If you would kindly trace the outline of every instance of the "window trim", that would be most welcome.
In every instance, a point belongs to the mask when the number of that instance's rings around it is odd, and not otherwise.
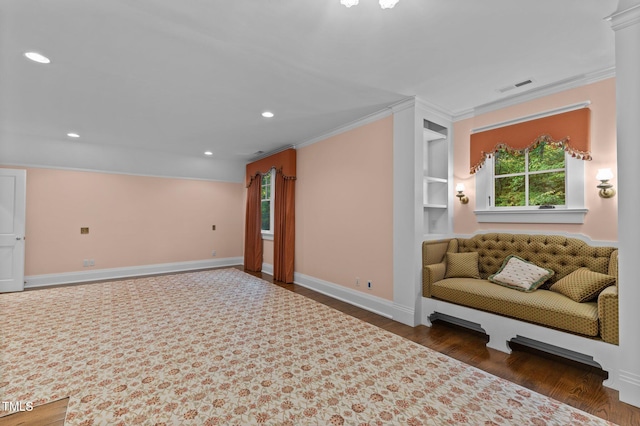
[[[565,152],[565,206],[557,206],[553,209],[540,209],[536,206],[518,207],[495,207],[490,205],[489,196],[494,199],[493,191],[494,169],[494,157],[487,158],[482,168],[475,173],[476,194],[476,208],[474,212],[479,223],[551,223],[580,224],[584,223],[584,218],[588,211],[585,207],[585,169],[584,160],[575,158]]]

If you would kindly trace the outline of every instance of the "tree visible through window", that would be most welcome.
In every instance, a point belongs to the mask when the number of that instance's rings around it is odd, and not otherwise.
[[[261,187],[261,230],[271,232],[272,230],[273,206],[273,173],[269,172],[262,176]]]
[[[551,205],[565,205],[566,201],[565,174],[566,176],[565,153],[562,146],[554,146],[543,141],[538,146],[524,151],[511,151],[503,148],[495,153],[494,168],[494,185],[495,207],[513,207]]]

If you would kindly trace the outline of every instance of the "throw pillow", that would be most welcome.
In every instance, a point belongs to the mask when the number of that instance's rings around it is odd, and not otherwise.
[[[515,255],[509,255],[504,261],[499,271],[488,278],[491,282],[521,291],[528,292],[534,291],[553,275],[554,271],[546,268],[542,268]]]
[[[478,252],[468,252],[466,253],[446,253],[446,269],[445,278],[480,278],[478,266]]]
[[[550,287],[550,290],[560,293],[568,297],[577,302],[583,302],[588,301],[596,297],[604,289],[615,282],[615,277],[608,275],[592,271],[585,267],[582,267],[564,277]]]

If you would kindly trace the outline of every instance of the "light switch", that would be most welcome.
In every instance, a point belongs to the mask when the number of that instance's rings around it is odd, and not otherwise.
[[[89,228],[87,227],[81,227],[80,233],[83,234],[88,234],[89,232]]]

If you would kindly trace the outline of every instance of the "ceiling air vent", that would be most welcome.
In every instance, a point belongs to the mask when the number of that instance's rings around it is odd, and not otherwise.
[[[516,87],[520,87],[525,85],[533,83],[531,82],[533,81],[529,79],[515,84],[514,86]]]
[[[533,83],[533,79],[528,79],[499,89],[497,89],[498,92],[503,93],[507,92],[514,89]]]

